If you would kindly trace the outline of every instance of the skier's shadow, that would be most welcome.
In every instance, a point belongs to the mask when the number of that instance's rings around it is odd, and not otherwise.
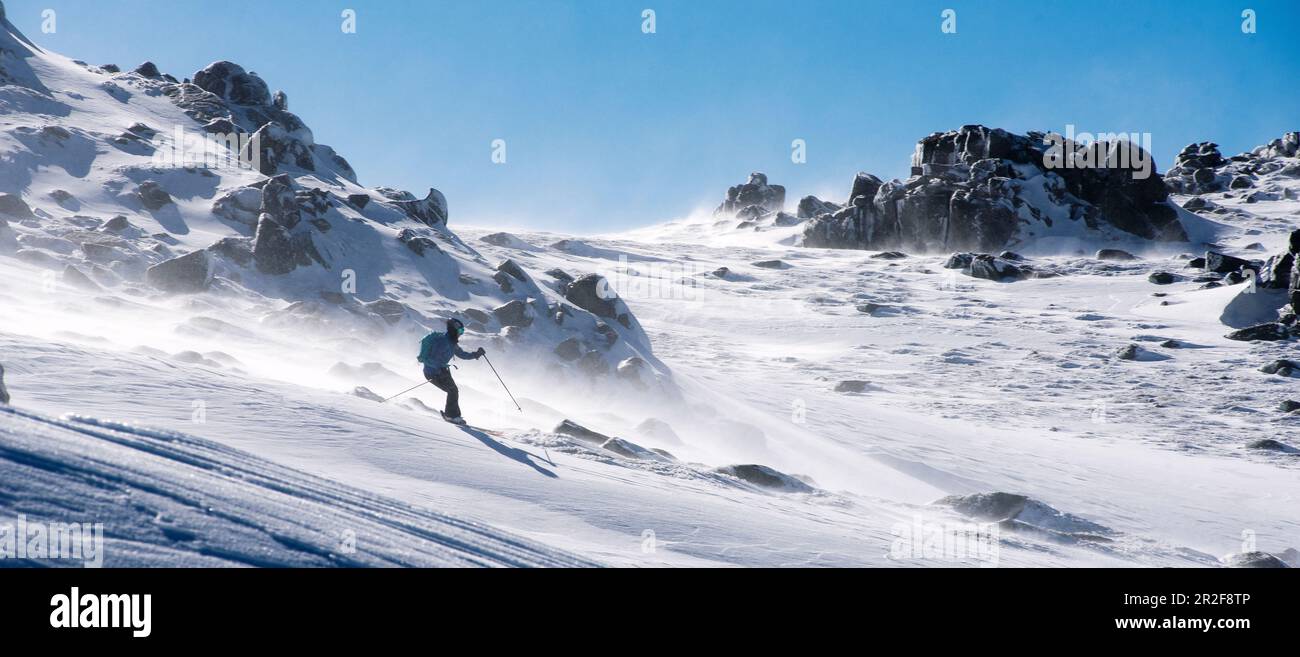
[[[553,478],[559,478],[555,473],[539,465],[534,461],[537,457],[530,452],[520,449],[507,446],[501,443],[482,431],[466,426],[458,426],[462,431],[474,437],[487,446],[500,454],[531,467],[540,474]]]

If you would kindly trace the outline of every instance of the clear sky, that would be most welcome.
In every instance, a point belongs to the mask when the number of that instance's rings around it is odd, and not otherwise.
[[[858,169],[889,177],[905,176],[914,143],[927,134],[974,122],[1021,132],[1031,129],[1150,133],[1159,170],[1189,141],[1213,140],[1231,155],[1300,128],[1300,4],[1294,0],[1023,0],[783,0],[224,0],[5,0],[9,19],[36,42],[72,58],[131,67],[147,59],[178,78],[186,76],[220,58],[241,64],[289,95],[290,107],[355,166],[364,185],[404,187],[422,196],[433,185],[447,195],[453,221],[586,232],[614,230],[664,221],[719,202],[727,187],[762,169],[793,198],[812,192],[842,201]],[[1248,7],[1256,11],[1257,33],[1243,34],[1241,12]],[[41,11],[55,9],[57,32],[41,33]],[[955,9],[957,33],[941,32],[941,11]],[[793,139],[805,139],[807,163],[791,162]],[[356,34],[341,31],[345,8],[356,10]],[[642,10],[655,10],[656,33],[642,33]],[[492,141],[505,140],[506,163],[492,163]]]

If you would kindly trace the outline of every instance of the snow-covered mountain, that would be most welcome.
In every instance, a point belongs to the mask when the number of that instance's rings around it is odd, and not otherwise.
[[[787,214],[785,189],[759,173],[729,191],[717,214],[611,235],[575,236],[456,227],[453,198],[374,187],[291,113],[288,98],[239,65],[221,61],[180,79],[146,64],[129,71],[80,63],[42,49],[3,22],[0,43],[0,274],[0,361],[0,500],[0,528],[13,518],[105,523],[105,565],[808,565],[1203,566],[1276,563],[1300,543],[1300,484],[1296,478],[1300,367],[1282,308],[1294,283],[1280,284],[1300,219],[1295,152],[1258,153],[1260,165],[1210,163],[1216,177],[1248,175],[1251,188],[1176,189],[1191,158],[1181,158],[1148,203],[1128,203],[1055,183],[1017,163],[973,225],[998,225],[992,205],[1011,203],[1026,229],[1083,227],[1058,240],[1023,240],[1012,254],[986,243],[914,241],[804,246],[809,226],[866,215],[887,184],[858,175],[846,204],[806,198]],[[466,321],[466,346],[484,345],[523,409],[517,410],[485,362],[464,362],[456,373],[470,427],[454,427],[437,418],[443,394],[427,386],[379,403],[422,380],[414,357],[419,337],[453,315]],[[939,197],[977,197],[974,166],[957,157],[994,132],[941,133],[922,156],[922,185],[901,184],[897,208]],[[965,555],[915,553],[926,536],[964,531],[976,523],[995,540]],[[1116,203],[1135,212],[1127,224],[1108,210]]]
[[[471,333],[498,336],[501,347],[548,354],[547,366],[563,379],[620,381],[671,391],[670,374],[653,355],[644,332],[607,282],[585,271],[536,273],[512,260],[490,261],[448,228],[448,201],[434,188],[422,200],[405,191],[362,187],[347,160],[315,140],[311,130],[288,109],[287,97],[238,65],[219,60],[180,82],[148,62],[126,73],[113,66],[92,66],[41,50],[5,22],[0,38],[4,87],[0,94],[0,210],[8,219],[0,227],[4,248],[17,259],[51,271],[64,285],[159,303],[192,303],[176,295],[211,292],[203,298],[220,306],[242,306],[247,313],[285,317],[293,332],[325,340],[356,339],[404,345],[452,317],[463,319]],[[564,357],[549,354],[562,343]],[[221,309],[207,316],[220,321]]]

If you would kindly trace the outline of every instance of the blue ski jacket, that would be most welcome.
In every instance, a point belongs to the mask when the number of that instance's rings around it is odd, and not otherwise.
[[[468,360],[477,358],[476,354],[463,350],[458,344],[451,341],[444,332],[432,332],[422,339],[418,360],[428,369],[437,370],[447,368],[453,355],[462,359]]]

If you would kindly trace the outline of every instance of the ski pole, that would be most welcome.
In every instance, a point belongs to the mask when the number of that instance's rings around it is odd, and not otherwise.
[[[520,412],[522,412],[522,408],[515,399],[495,368],[484,353],[483,357],[490,367],[509,396]]]
[[[379,403],[384,403],[409,392],[425,384],[431,382],[427,380],[423,382],[406,390],[386,399],[383,400]]]

